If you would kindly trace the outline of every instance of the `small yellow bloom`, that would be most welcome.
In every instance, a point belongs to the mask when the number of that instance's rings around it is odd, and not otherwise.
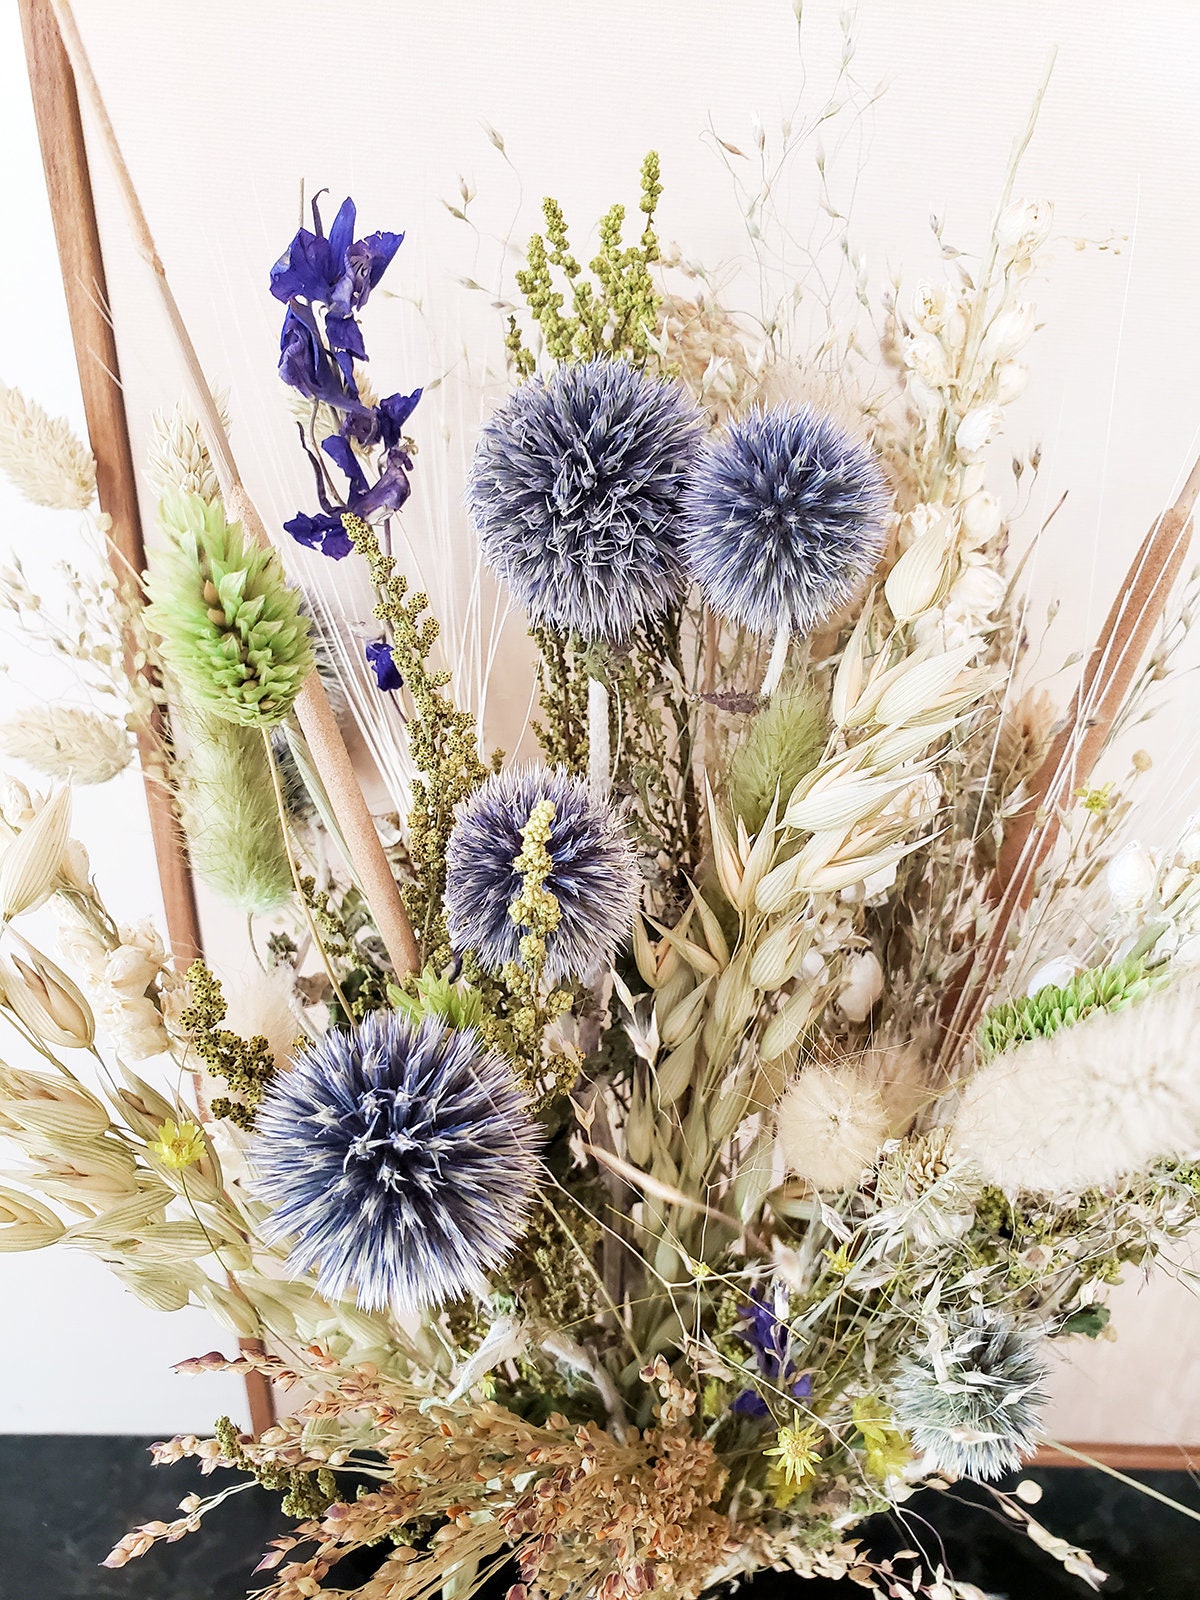
[[[844,1245],[839,1247],[836,1251],[827,1249],[823,1251],[827,1265],[827,1269],[832,1275],[845,1277],[852,1269],[855,1263]]]
[[[1115,785],[1109,782],[1100,787],[1090,788],[1081,788],[1076,791],[1076,796],[1085,810],[1094,815],[1101,815],[1109,809]]]
[[[865,1466],[868,1474],[879,1479],[900,1475],[912,1459],[913,1451],[907,1436],[893,1425],[893,1417],[888,1407],[874,1396],[863,1396],[852,1403],[852,1419],[862,1437],[865,1453]]]
[[[784,1483],[802,1488],[815,1477],[820,1458],[818,1446],[823,1430],[814,1422],[803,1427],[780,1427],[777,1446],[764,1451],[764,1456],[777,1458],[777,1466],[772,1470],[778,1472]]]
[[[169,1120],[161,1126],[158,1138],[149,1144],[148,1149],[165,1167],[178,1170],[202,1160],[206,1152],[205,1140],[201,1128],[191,1120],[178,1124]]]

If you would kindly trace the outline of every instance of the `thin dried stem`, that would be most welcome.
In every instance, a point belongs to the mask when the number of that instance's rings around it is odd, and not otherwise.
[[[267,531],[244,486],[220,412],[172,290],[76,24],[69,0],[52,0],[61,35],[79,87],[97,119],[101,140],[112,163],[135,247],[151,269],[217,474],[229,518],[236,520],[264,547],[272,545]],[[400,975],[416,969],[420,962],[416,940],[322,682],[315,669],[305,683],[295,707],[316,767],[337,814],[352,859],[351,864],[393,966]]]
[[[1065,722],[1031,785],[1030,800],[1013,822],[1003,842],[993,884],[997,903],[991,936],[979,962],[971,964],[944,1038],[942,1057],[944,1065],[978,1021],[994,980],[1004,966],[1011,927],[1031,902],[1040,869],[1060,836],[1064,811],[1072,795],[1085,784],[1107,744],[1119,714],[1154,635],[1191,543],[1193,509],[1200,494],[1200,459],[1194,465],[1176,502],[1155,521],[1135,556],[1086,665]]]

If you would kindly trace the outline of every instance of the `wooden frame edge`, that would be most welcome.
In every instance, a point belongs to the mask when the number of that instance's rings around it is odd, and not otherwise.
[[[1050,1445],[1041,1447],[1028,1464],[1032,1468],[1087,1468],[1093,1460],[1103,1466],[1126,1472],[1173,1471],[1200,1472],[1200,1444],[1177,1445],[1064,1441],[1065,1449]]]
[[[74,77],[49,0],[18,0],[29,80],[91,449],[96,463],[97,496],[102,511],[112,519],[109,533],[111,561],[119,579],[145,570],[145,552],[134,467],[114,330],[108,312],[107,286],[84,135]],[[151,733],[138,739],[147,806],[170,946],[177,965],[184,967],[203,953],[194,884],[183,838],[168,789],[154,771],[155,739]],[[275,1411],[270,1386],[258,1372],[245,1377],[251,1427],[256,1436],[274,1423]],[[258,1341],[241,1341],[242,1350],[262,1350]]]

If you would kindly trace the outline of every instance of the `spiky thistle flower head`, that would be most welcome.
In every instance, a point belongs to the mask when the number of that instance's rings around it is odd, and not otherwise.
[[[1037,1447],[1042,1410],[1048,1399],[1042,1388],[1048,1371],[1036,1336],[996,1310],[975,1307],[949,1317],[943,1337],[935,1337],[923,1352],[903,1358],[890,1395],[897,1421],[938,1472],[949,1476],[990,1481],[1019,1466]]]
[[[186,692],[198,706],[230,721],[249,726],[271,725],[283,720],[314,664],[307,621],[300,611],[300,595],[288,586],[276,554],[248,540],[239,524],[227,524],[221,507],[198,496],[167,488],[160,503],[160,516],[168,542],[154,554],[149,574],[147,620],[162,641],[162,655]]]
[[[277,1077],[258,1113],[250,1160],[258,1194],[273,1208],[265,1230],[270,1241],[292,1240],[289,1262],[298,1272],[315,1272],[319,1291],[333,1301],[352,1293],[363,1309],[432,1307],[484,1287],[486,1275],[504,1261],[521,1235],[535,1194],[541,1137],[508,1062],[485,1049],[473,1031],[454,1032],[432,1017],[416,1027],[396,1013],[374,1013],[352,1031],[334,1030],[300,1054],[291,1070]]]
[[[468,482],[467,505],[485,557],[536,624],[594,641],[623,642],[643,623],[668,612],[680,599],[687,584],[679,549],[680,500],[684,476],[698,443],[702,421],[679,385],[656,379],[619,360],[601,359],[560,366],[549,378],[526,381],[490,419],[480,434]]]
[[[568,975],[586,979],[609,961],[629,932],[641,892],[635,849],[613,807],[591,798],[586,782],[559,768],[537,767],[509,769],[486,780],[460,807],[447,847],[446,906],[448,927],[456,950],[473,950],[484,968],[495,971],[522,958],[522,927],[530,927],[528,825],[537,808],[548,822],[543,843],[548,862],[539,876],[538,893],[555,901],[556,915],[543,919],[544,974],[552,983]]]
[[[882,555],[888,495],[883,475],[871,452],[826,415],[809,408],[778,407],[767,410],[758,407],[702,446],[684,492],[684,554],[708,602],[719,614],[758,633],[809,633],[850,600]]]

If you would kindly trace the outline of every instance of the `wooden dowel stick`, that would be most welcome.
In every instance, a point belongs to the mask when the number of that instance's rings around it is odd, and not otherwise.
[[[150,268],[196,405],[205,440],[218,475],[228,516],[241,522],[249,535],[268,548],[273,543],[243,484],[229,440],[193,342],[176,301],[82,41],[69,0],[52,0],[64,43],[78,85],[96,117],[100,135],[114,169],[135,247]],[[402,975],[416,969],[420,959],[416,939],[323,685],[315,669],[301,691],[295,707],[315,766],[335,809],[352,859],[350,863],[395,971]]]
[[[101,510],[112,519],[108,542],[111,563],[120,581],[143,570],[145,561],[134,469],[113,330],[107,316],[107,287],[75,82],[49,0],[19,0],[33,103],[91,447],[96,461],[97,496]],[[164,721],[156,711],[153,727],[138,734],[139,754],[145,780],[147,806],[171,952],[180,971],[203,953],[192,875],[172,797],[158,770]],[[251,1431],[257,1437],[274,1424],[276,1416],[271,1386],[261,1372],[251,1371],[244,1378]],[[262,1351],[261,1340],[239,1339],[243,1352]]]

